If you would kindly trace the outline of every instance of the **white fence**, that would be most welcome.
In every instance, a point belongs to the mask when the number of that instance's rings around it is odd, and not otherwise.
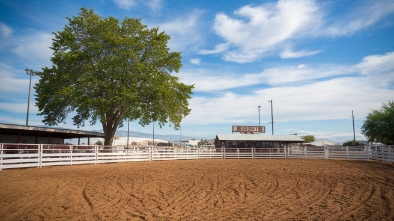
[[[181,148],[173,147],[136,147],[128,148],[107,146],[87,145],[59,145],[37,144],[0,144],[0,170],[12,168],[37,167],[61,165],[92,164],[123,162],[150,161],[161,160],[183,160],[206,159],[289,159],[293,158],[316,159],[337,159],[360,160],[374,160],[388,162],[394,162],[394,146],[358,147],[330,146],[309,146],[293,148],[268,148],[216,149],[213,147]]]

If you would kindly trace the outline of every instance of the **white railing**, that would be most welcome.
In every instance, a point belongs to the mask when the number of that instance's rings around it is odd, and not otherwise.
[[[120,147],[89,145],[63,145],[41,144],[10,144],[0,144],[0,170],[12,168],[37,167],[64,165],[89,164],[111,163],[145,161],[172,160],[218,159],[285,159],[289,158],[302,159],[336,159],[359,160],[374,160],[394,163],[394,146],[351,147],[337,146],[310,146],[290,148],[222,148],[216,149],[212,147],[189,147],[185,148],[171,147],[155,147],[151,146],[143,147],[134,147],[128,148]]]

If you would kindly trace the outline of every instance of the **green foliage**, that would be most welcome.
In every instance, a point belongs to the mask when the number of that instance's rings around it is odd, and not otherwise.
[[[136,120],[143,126],[155,121],[161,126],[169,122],[173,123],[175,130],[179,128],[181,120],[191,112],[188,106],[188,101],[191,97],[193,85],[186,85],[178,81],[177,77],[170,74],[178,71],[181,66],[181,56],[179,52],[170,52],[167,46],[170,36],[156,28],[149,29],[137,19],[125,18],[121,23],[114,17],[102,18],[90,10],[82,8],[78,16],[71,18],[67,18],[69,23],[63,30],[56,33],[51,48],[54,52],[51,60],[53,64],[51,68],[45,67],[40,75],[41,79],[35,87],[36,91],[36,103],[45,124],[54,125],[64,121],[68,114],[75,114],[73,118],[74,125],[84,126],[87,119],[93,126],[98,120],[102,125],[105,136],[105,145],[111,145],[117,128],[127,119]]]
[[[308,135],[300,137],[305,140],[306,143],[310,143],[315,141],[315,139],[314,135]]]
[[[362,133],[367,137],[369,141],[378,141],[383,143],[390,144],[394,143],[394,102],[389,100],[388,104],[383,104],[381,110],[374,110],[366,116],[366,120],[363,125],[361,129]]]
[[[98,145],[103,145],[103,142],[100,140],[98,140],[98,142],[97,140],[95,144]]]
[[[364,145],[358,142],[357,141],[353,143],[353,141],[348,141],[344,143],[343,142],[343,146],[362,146]]]

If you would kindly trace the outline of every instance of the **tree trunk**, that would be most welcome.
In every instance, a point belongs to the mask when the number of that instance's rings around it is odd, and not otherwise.
[[[117,128],[115,127],[111,127],[111,126],[107,124],[108,125],[103,124],[103,130],[105,135],[104,138],[104,145],[107,146],[112,146],[113,144],[114,135],[115,135]]]

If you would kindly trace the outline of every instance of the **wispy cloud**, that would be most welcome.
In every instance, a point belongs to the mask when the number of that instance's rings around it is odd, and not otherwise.
[[[394,81],[394,52],[390,52],[383,55],[373,55],[365,57],[362,62],[361,62],[355,66],[363,75],[370,76],[371,80],[371,82],[376,81],[384,83],[389,83]]]
[[[232,18],[223,13],[218,13],[215,18],[214,31],[226,41],[226,44],[230,44],[231,48],[223,53],[223,58],[228,61],[232,61],[242,63],[252,62],[258,59],[266,53],[275,49],[282,44],[293,37],[301,31],[314,26],[320,21],[320,11],[315,2],[310,0],[298,1],[290,1],[282,0],[275,4],[266,4],[258,6],[247,5],[233,12],[236,18]]]
[[[238,94],[231,92],[227,92],[220,96],[206,97],[201,97],[195,96],[190,102],[192,111],[186,120],[187,123],[196,124],[206,124],[206,117],[210,116],[209,124],[222,123],[234,123],[241,122],[245,124],[251,119],[255,119],[257,106],[262,104],[262,118],[267,119],[270,113],[269,104],[264,104],[273,98],[274,104],[275,122],[318,120],[343,119],[349,118],[352,106],[358,116],[365,116],[369,111],[371,107],[378,107],[381,105],[380,100],[385,99],[390,99],[393,91],[383,88],[378,85],[370,85],[356,77],[347,77],[345,78],[340,78],[298,86],[285,86],[262,89],[249,94]]]
[[[235,11],[233,17],[224,13],[217,13],[215,19],[213,27],[216,34],[221,37],[224,41],[216,45],[214,49],[202,49],[199,54],[222,54],[222,60],[240,63],[247,63],[256,61],[265,56],[270,56],[279,54],[281,58],[296,58],[314,55],[321,52],[321,50],[302,50],[294,51],[287,46],[297,40],[313,37],[336,37],[353,34],[364,29],[371,27],[383,18],[394,13],[394,1],[379,1],[357,2],[362,5],[354,8],[349,12],[341,17],[337,18],[333,21],[327,18],[330,11],[324,12],[328,4],[321,4],[311,0],[289,1],[291,0],[280,0],[276,3],[258,5],[247,5]]]
[[[351,74],[356,73],[357,69],[352,66],[345,66],[326,64],[311,66],[303,64],[293,66],[283,66],[263,69],[265,70],[258,73],[249,73],[243,74],[227,72],[221,70],[193,69],[187,70],[182,70],[180,75],[182,80],[183,81],[190,84],[195,84],[195,91],[210,92],[227,90],[242,87],[263,84],[274,86],[279,86],[303,83],[311,83],[309,82],[328,78],[339,77]],[[196,74],[200,77],[195,78]]]
[[[2,79],[2,82],[6,82],[0,87],[0,99],[2,99],[14,97],[18,96],[24,93],[27,94],[28,88],[28,81],[29,80],[22,78],[26,76],[23,71],[19,70],[16,69],[8,65],[1,63],[0,64],[0,79]],[[19,73],[21,74],[18,78],[17,74]]]
[[[162,5],[162,0],[122,0],[113,0],[114,2],[117,6],[118,7],[122,9],[129,10],[135,7],[140,4],[145,5],[151,9],[151,10],[155,10],[155,11],[160,9]]]
[[[202,38],[200,33],[201,29],[199,21],[201,16],[202,16],[203,12],[199,10],[194,10],[184,15],[180,15],[171,20],[158,24],[157,23],[161,30],[169,34],[171,38],[168,45],[171,50],[178,51],[182,51],[184,52],[197,50],[198,46],[202,41]]]
[[[192,58],[190,61],[190,63],[197,65],[201,64],[201,60],[198,58]]]
[[[318,35],[324,35],[335,36],[350,35],[354,33],[369,27],[375,24],[383,18],[393,13],[394,13],[394,1],[378,0],[374,1],[363,1],[361,5],[354,7],[352,11],[345,16],[339,19],[335,19],[334,21],[327,20],[326,25],[322,27],[319,31]]]
[[[290,48],[286,48],[280,53],[280,57],[284,59],[293,58],[298,58],[302,57],[311,56],[317,54],[321,52],[320,50],[316,50],[310,51],[304,50],[294,51]]]
[[[13,53],[22,58],[30,62],[32,69],[37,68],[41,68],[45,65],[50,65],[50,58],[52,55],[52,51],[49,47],[52,45],[52,41],[53,35],[46,33],[33,33],[33,34],[26,36],[16,38],[14,42],[14,47],[12,50]]]
[[[5,24],[0,22],[0,35],[3,37],[7,37],[11,36],[12,32],[13,32],[11,28]]]
[[[211,96],[194,96],[190,103],[192,111],[184,122],[192,124],[204,124],[206,116],[210,116],[209,124],[234,123],[241,122],[245,124],[256,116],[255,108],[243,108],[261,105],[267,107],[264,102],[273,99],[275,103],[275,110],[276,122],[316,120],[345,119],[349,118],[349,113],[353,110],[360,116],[366,116],[372,108],[378,108],[381,104],[381,100],[392,100],[392,90],[386,86],[393,82],[394,67],[392,63],[394,53],[388,53],[381,55],[373,55],[365,57],[362,61],[354,65],[345,66],[328,64],[316,65],[301,64],[296,66],[282,66],[266,69],[259,73],[239,75],[234,73],[226,73],[210,69],[189,70],[180,74],[181,80],[187,83],[194,83],[196,87],[194,91],[211,93]],[[233,89],[238,87],[253,86],[247,93],[237,93]],[[262,112],[265,116],[270,110],[263,107]],[[259,89],[260,84],[269,84],[269,87],[263,86]],[[372,80],[376,78],[381,81]],[[192,77],[197,75],[199,78]]]

